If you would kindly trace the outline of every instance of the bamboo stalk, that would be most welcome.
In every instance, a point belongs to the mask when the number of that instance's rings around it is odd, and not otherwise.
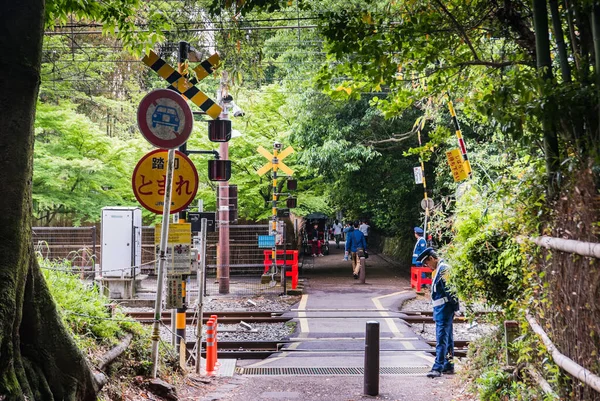
[[[600,377],[596,375],[587,369],[581,366],[563,354],[559,352],[542,328],[532,316],[527,311],[525,316],[533,331],[539,336],[551,355],[555,363],[569,374],[592,388],[598,392],[600,392]]]
[[[536,369],[530,366],[527,369],[529,373],[533,379],[538,385],[546,395],[553,397],[554,399],[558,399],[558,395],[554,391],[550,385]]]
[[[549,4],[550,8],[555,40],[559,56],[560,66],[562,76],[565,83],[571,82],[571,74],[563,32],[561,22],[559,10],[558,5],[558,0],[549,0]]]

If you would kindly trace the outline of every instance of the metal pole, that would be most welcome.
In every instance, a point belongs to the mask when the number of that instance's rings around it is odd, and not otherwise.
[[[203,311],[204,285],[204,281],[206,265],[206,254],[207,222],[207,218],[201,218],[200,261],[197,274],[198,292],[198,310],[197,333],[196,356],[196,372],[198,375],[201,371],[201,354]]]
[[[428,226],[427,228],[429,214],[428,199],[426,181],[425,173],[424,168],[424,163],[422,155],[420,155],[420,162],[422,179],[424,194],[424,199],[426,204],[425,211],[425,220],[423,230],[424,231],[423,236],[427,242],[427,238]],[[422,147],[421,132],[424,126],[425,119],[423,116],[422,119],[419,123],[417,129],[419,147]]]
[[[380,350],[379,343],[379,322],[375,321],[366,321],[365,353],[364,362],[364,394],[372,396],[375,396],[379,394],[379,351]]]
[[[169,149],[168,154],[167,168],[163,209],[161,237],[159,248],[159,255],[158,277],[154,319],[152,335],[152,377],[157,378],[158,362],[158,349],[160,337],[159,330],[161,317],[162,295],[164,270],[166,259],[166,250],[168,235],[171,198],[173,176],[175,153],[175,149]]]
[[[287,296],[287,281],[286,277],[287,277],[286,273],[287,253],[287,246],[286,235],[287,227],[284,220],[282,235],[283,243],[283,257],[282,274],[281,281],[283,288],[283,294]],[[291,270],[291,265],[290,267],[290,272]]]
[[[95,225],[93,226],[92,227],[92,247],[93,251],[92,258],[92,267],[95,271],[95,265],[97,260],[96,251],[96,241],[97,229]]]
[[[272,173],[272,234],[274,238],[274,242],[272,250],[272,271],[270,272],[272,277],[276,274],[277,268],[277,262],[276,258],[277,250],[277,225],[278,221],[277,212],[277,188],[278,152],[278,148],[275,143],[273,148]]]
[[[185,341],[186,323],[186,307],[185,303],[186,285],[186,278],[184,274],[182,278],[182,288],[183,302],[181,308],[172,309],[171,319],[172,333],[173,333],[172,340],[172,344],[174,347],[181,360],[181,348],[179,347],[181,339]],[[186,68],[186,62],[188,58],[189,47],[189,43],[184,41],[179,41],[178,67],[178,71],[182,76],[187,77],[188,75]],[[178,213],[173,215],[174,223],[179,223],[181,219],[180,219]],[[180,147],[180,151],[185,153],[187,149],[187,144],[185,144]]]
[[[219,219],[219,241],[220,263],[217,267],[219,274],[219,294],[228,294],[230,285],[229,274],[229,190],[229,181],[219,183],[219,203],[218,207]],[[227,108],[223,103],[223,99],[227,94],[227,72],[223,71],[220,84],[220,89],[217,95],[218,101],[222,107],[222,112],[219,117],[221,119],[228,119],[228,113]],[[219,152],[221,160],[228,160],[228,142],[220,142]]]

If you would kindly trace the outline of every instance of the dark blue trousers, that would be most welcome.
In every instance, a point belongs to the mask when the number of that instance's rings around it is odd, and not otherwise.
[[[432,368],[432,370],[442,371],[453,367],[453,355],[454,351],[453,334],[453,323],[454,311],[450,310],[450,311],[443,310],[437,313],[434,310],[434,319],[436,323],[436,355],[435,362]]]

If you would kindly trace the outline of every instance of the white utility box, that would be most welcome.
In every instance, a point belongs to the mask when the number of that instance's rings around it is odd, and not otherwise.
[[[140,207],[104,207],[102,210],[101,233],[101,269],[103,278],[130,278],[139,275],[141,271],[140,267],[142,252],[142,213]]]

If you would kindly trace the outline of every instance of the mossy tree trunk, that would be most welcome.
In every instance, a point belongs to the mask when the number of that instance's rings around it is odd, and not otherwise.
[[[33,252],[31,232],[32,200],[31,196],[34,133],[33,128],[36,103],[40,79],[41,48],[44,24],[44,0],[2,0],[0,7],[0,86],[0,178],[2,191],[0,195],[0,399],[13,400],[95,400],[97,390],[91,370],[84,355],[80,352],[62,323]]]

